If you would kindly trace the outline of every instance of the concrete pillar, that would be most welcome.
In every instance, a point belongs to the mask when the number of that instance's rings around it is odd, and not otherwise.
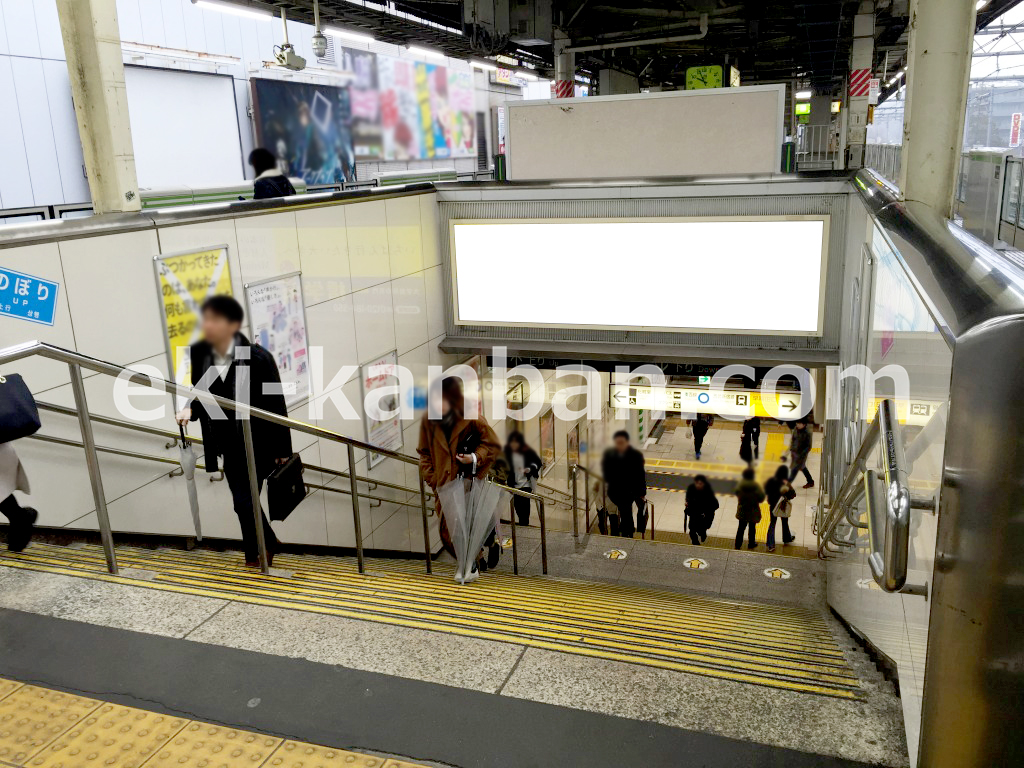
[[[905,199],[925,203],[947,218],[951,216],[956,177],[959,165],[976,14],[975,0],[912,0],[910,7],[910,26],[907,82],[903,132],[903,144],[899,186]]]
[[[570,46],[570,40],[567,34],[560,28],[556,27],[553,32],[554,39],[553,43],[555,64],[555,73],[554,94],[555,98],[572,98],[575,93],[575,72],[574,53],[564,50]]]
[[[850,59],[850,73],[846,110],[847,148],[847,168],[859,168],[863,166],[866,140],[868,105],[867,84],[864,78],[865,70],[868,78],[873,77],[874,11],[874,3],[869,0],[860,3],[857,14],[854,18],[854,35]]]
[[[639,81],[635,75],[612,69],[601,69],[598,74],[599,92],[601,96],[620,94],[634,94],[640,92]]]
[[[137,211],[141,209],[131,135],[120,37],[116,11],[116,0],[56,0],[76,115],[94,210],[97,214]]]

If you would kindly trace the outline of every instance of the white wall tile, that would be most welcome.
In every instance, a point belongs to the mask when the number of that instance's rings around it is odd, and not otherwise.
[[[167,226],[159,228],[158,235],[162,254],[171,254],[227,245],[233,295],[244,304],[242,274],[236,235],[235,222],[231,220],[213,221],[175,226]]]
[[[55,281],[59,284],[54,325],[50,326],[0,316],[0,348],[37,340],[74,351],[76,347],[59,250],[56,243],[41,244],[0,250],[0,266],[49,280]],[[15,368],[9,367],[22,375],[31,390],[36,393],[58,386],[69,380],[66,366],[60,363],[38,359],[28,359],[19,362]]]
[[[439,229],[438,198],[436,194],[419,195],[422,246],[423,262],[425,268],[433,266],[441,263],[439,248]]]
[[[123,364],[142,360],[162,353],[166,347],[160,309],[157,303],[156,280],[153,259],[158,250],[155,230],[62,241],[59,245],[66,283],[67,296],[73,320],[78,351],[102,360]]]
[[[357,351],[361,363],[366,363],[375,357],[396,349],[395,322],[394,316],[391,283],[384,283],[352,294],[353,307],[356,330]]]
[[[0,0],[10,56],[36,58],[40,57],[39,39],[36,25],[36,21],[32,6],[33,2],[26,0]]]
[[[163,16],[159,1],[149,0],[139,0],[140,18],[143,39],[136,41],[151,45],[166,47],[167,45]]]
[[[426,343],[428,336],[428,329],[424,280],[422,271],[391,282],[397,348],[400,355]]]
[[[190,46],[187,38],[182,6],[180,0],[159,0],[159,10],[162,16],[165,33],[165,45],[170,48],[186,49]],[[202,50],[202,48],[195,48],[192,50]],[[149,4],[153,4],[151,0]]]
[[[240,218],[235,220],[236,233],[243,283],[254,282],[301,270],[300,264],[295,216],[293,212],[281,212]]]
[[[122,41],[131,42],[143,42],[144,37],[140,7],[140,0],[117,0],[116,4],[119,30]]]
[[[192,17],[198,17],[203,25],[207,52],[215,54],[223,54],[228,52],[225,38],[223,20],[225,14],[214,12],[208,12],[189,2],[185,8],[186,20]]]
[[[322,416],[317,421],[317,425],[345,436],[365,440],[365,429],[362,417],[362,408],[360,384],[358,378],[353,378],[340,389],[340,395],[345,398],[357,414],[356,418],[345,418],[331,399],[332,392],[317,397],[318,408]],[[335,441],[321,438],[320,443],[321,462],[324,467],[338,471],[346,471],[348,465],[346,446]],[[356,461],[360,460],[362,452],[356,450]]]
[[[36,203],[65,203],[60,175],[42,62],[37,59],[12,57],[11,64],[21,118],[23,135],[32,183],[32,192]]]
[[[443,270],[439,265],[424,271],[423,275],[425,288],[425,305],[427,328],[427,335],[429,339],[434,339],[444,334],[446,330],[446,315],[444,294],[445,288]]]
[[[50,59],[63,60],[65,56],[61,34],[59,19],[55,0],[35,0],[31,3],[35,17],[41,57]]]
[[[410,196],[389,199],[385,201],[387,222],[387,234],[389,247],[391,275],[393,279],[423,270],[422,237],[420,226],[420,207],[419,196]]]
[[[412,372],[414,380],[414,386],[420,391],[424,404],[428,383],[429,350],[427,343],[399,355],[399,363]],[[414,413],[414,420],[410,423],[418,424],[419,419],[425,411],[425,407],[415,406]],[[410,422],[406,422],[403,428],[408,429]],[[407,393],[402,396],[407,397]]]
[[[303,274],[302,278],[304,298],[307,307],[350,293],[352,289],[345,213],[347,206],[337,205],[296,211],[295,216],[297,225],[298,245]]]
[[[71,92],[66,62],[59,60],[44,60],[42,64],[49,111],[49,118],[54,140],[64,203],[88,203],[91,199],[88,182],[84,170],[84,161]],[[37,198],[36,203],[48,202]]]
[[[346,209],[346,224],[348,240],[348,248],[353,290],[360,290],[386,281],[391,278],[385,201],[374,201],[349,205]]]
[[[0,154],[0,206],[7,208],[27,207],[34,204],[29,166],[25,151],[25,143],[22,130],[22,117],[19,109],[16,90],[12,70],[12,58],[0,57],[0,104],[4,104],[5,112],[4,119],[0,120],[0,146],[5,148]]]
[[[323,351],[323,371],[313,371],[313,387],[318,395],[318,379],[326,389],[345,366],[358,366],[360,361],[356,345],[356,333],[351,294],[313,306],[306,309],[308,340],[310,347],[321,347]],[[345,380],[352,379],[348,375]]]

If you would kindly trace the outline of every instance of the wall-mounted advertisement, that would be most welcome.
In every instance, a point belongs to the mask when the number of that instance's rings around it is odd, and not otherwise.
[[[539,426],[540,456],[544,466],[543,473],[545,474],[553,467],[555,459],[555,421],[553,409],[550,408],[539,417]]]
[[[567,466],[572,466],[580,463],[581,449],[580,426],[578,423],[571,428],[567,434]]]
[[[207,298],[216,295],[233,295],[227,245],[221,245],[203,249],[154,257],[157,285],[168,359],[168,369],[177,383],[191,386],[191,371],[187,349],[199,339],[200,331],[199,323],[200,307]]]
[[[354,153],[357,161],[381,159],[384,155],[383,138],[380,114],[380,97],[377,72],[377,58],[375,53],[344,48],[341,51],[341,69],[351,74],[352,79],[349,85],[349,94],[351,114],[350,129]]]
[[[279,370],[287,404],[293,406],[309,397],[311,390],[307,330],[301,282],[301,273],[296,272],[291,274],[245,285],[245,289],[252,342],[258,344],[272,354]]]
[[[364,418],[367,443],[386,450],[397,451],[403,447],[403,437],[398,389],[399,384],[397,351],[392,351],[362,365],[360,372],[362,396],[364,404],[374,403],[380,415],[391,413],[385,418],[375,418],[370,412],[370,408],[364,406]],[[368,453],[369,468],[373,468],[382,462],[387,457],[376,453]],[[391,394],[382,395],[376,391],[389,387]]]
[[[455,321],[460,325],[714,332],[807,336],[823,334],[829,217],[825,214],[757,217],[491,220],[452,220],[450,230]],[[494,264],[514,263],[519,274],[545,274],[528,292],[496,290]],[[682,303],[677,296],[683,286],[729,285],[729,301],[722,301],[711,291],[698,291]],[[766,295],[764,286],[779,284],[785,285],[784,298]],[[588,269],[579,270],[579,253],[586,253]]]
[[[275,154],[282,172],[290,176],[302,178],[307,184],[335,184],[355,180],[355,156],[351,131],[351,115],[350,88],[283,81],[256,77],[252,81],[252,91],[257,143]]]

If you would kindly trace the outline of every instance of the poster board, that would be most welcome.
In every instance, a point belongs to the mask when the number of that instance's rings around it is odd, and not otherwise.
[[[539,422],[540,456],[543,464],[542,475],[546,475],[554,465],[555,459],[555,421],[553,409],[549,408],[546,412],[540,415]]]
[[[578,422],[567,432],[567,467],[571,467],[580,463],[580,426]]]
[[[310,361],[308,349],[307,324],[305,314],[300,271],[244,285],[250,331],[250,340],[272,353],[284,386],[286,403],[290,407],[308,398],[311,393]]]
[[[169,372],[174,382],[191,387],[191,369],[189,357],[185,352],[200,336],[200,307],[206,299],[215,295],[233,295],[227,245],[218,245],[207,248],[154,256],[154,260],[159,307],[164,334]]]
[[[397,351],[394,350],[360,366],[360,380],[366,438],[366,442],[383,449],[397,451],[403,447],[403,434],[399,404],[398,388],[399,384]],[[380,420],[373,418],[365,406],[368,394],[389,386],[393,391],[393,403],[386,397],[379,403],[382,411],[394,411],[393,416]],[[380,454],[368,452],[367,461],[370,469],[381,463],[386,457]]]

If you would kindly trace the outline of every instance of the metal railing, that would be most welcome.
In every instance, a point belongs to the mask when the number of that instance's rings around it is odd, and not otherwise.
[[[819,557],[838,552],[832,546],[851,548],[856,545],[855,529],[868,529],[870,550],[868,560],[873,578],[884,591],[891,592],[905,591],[909,550],[910,513],[912,505],[901,429],[896,416],[896,402],[887,397],[879,403],[878,412],[868,426],[858,451],[842,484],[832,500],[827,513],[819,525]],[[879,450],[881,476],[874,470],[867,469],[867,460],[876,446]],[[861,523],[854,510],[861,499],[865,503],[868,523]]]
[[[601,485],[601,495],[604,500],[607,496],[607,485],[603,477],[580,464],[574,464],[570,467],[571,493],[571,505],[574,537],[577,541],[579,537],[579,526],[577,513],[579,496],[578,491],[578,478],[581,471],[587,478],[584,483],[584,495],[585,533],[589,533],[591,525],[590,518],[590,478],[596,479]]]
[[[538,516],[540,524],[542,565],[542,572],[545,576],[548,572],[548,564],[546,534],[545,499],[540,495],[496,483],[501,488],[513,495],[531,499],[538,504]],[[513,571],[516,576],[519,572],[516,524],[516,515],[513,498],[510,502],[510,522],[513,556]]]
[[[835,142],[835,133],[830,125],[799,125],[795,142],[796,164],[798,170],[833,169],[838,155],[838,148]]]
[[[237,414],[242,428],[261,570],[265,574],[269,573],[269,562],[263,532],[263,521],[252,437],[251,419],[256,418],[320,438],[346,445],[358,569],[360,573],[365,572],[357,475],[353,472],[356,465],[355,450],[359,449],[418,466],[416,459],[351,438],[323,428],[310,425],[235,401],[181,385],[44,343],[34,341],[0,350],[0,366],[31,357],[39,357],[64,363],[68,366],[99,528],[108,570],[115,575],[118,571],[112,531],[103,486],[102,477],[82,373],[83,369],[128,381],[231,411]],[[426,488],[421,476],[419,484],[423,528],[426,568],[429,574],[432,570]]]
[[[866,144],[865,149],[864,166],[872,169],[894,185],[898,183],[901,165],[902,144]]]

